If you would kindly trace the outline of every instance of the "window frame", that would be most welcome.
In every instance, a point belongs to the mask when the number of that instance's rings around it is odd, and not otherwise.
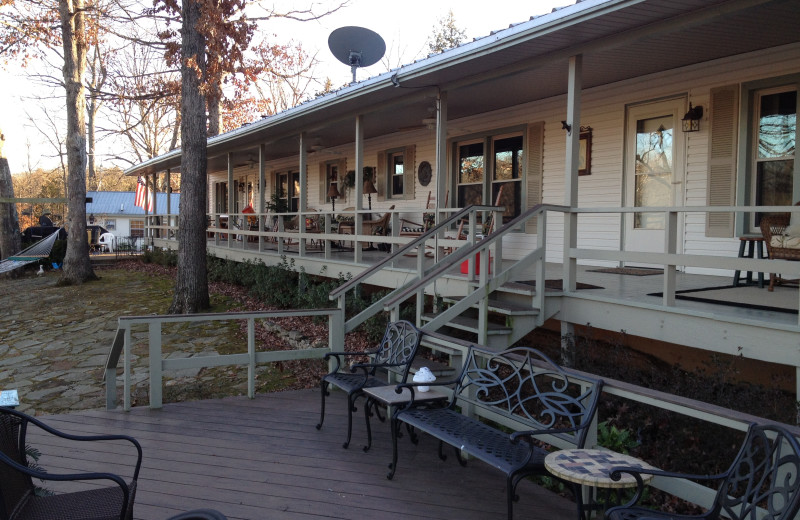
[[[800,120],[800,74],[774,77],[741,84],[739,123],[739,147],[736,172],[736,197],[740,204],[756,206],[756,171],[757,123],[760,107],[758,102],[763,95],[794,89],[797,95],[796,114]],[[750,212],[743,215],[737,213],[735,229],[738,235],[761,233],[756,225],[760,213]],[[792,200],[796,202],[800,199],[800,163],[797,147],[800,142],[800,125],[795,124],[795,147],[792,180]]]
[[[481,199],[483,205],[494,205],[494,184],[515,183],[517,206],[514,215],[504,215],[503,220],[507,222],[522,213],[526,203],[526,159],[528,139],[527,127],[523,125],[510,127],[494,129],[479,133],[455,137],[450,140],[451,160],[451,192],[455,194],[452,204],[455,207],[460,207],[460,198],[459,187],[480,185],[482,195]],[[517,166],[519,175],[518,179],[499,181],[495,181],[496,165],[495,143],[499,141],[518,137],[521,145],[519,158]],[[484,169],[482,181],[473,183],[460,183],[460,176],[461,147],[481,143],[483,150]]]
[[[397,148],[385,151],[386,161],[386,170],[384,174],[386,177],[386,199],[404,199],[406,195],[405,177],[406,175],[406,157],[405,148]],[[403,161],[403,172],[399,174],[396,171],[396,165],[394,161],[395,157],[402,157]],[[403,190],[399,193],[395,191],[394,182],[398,175],[403,185]]]

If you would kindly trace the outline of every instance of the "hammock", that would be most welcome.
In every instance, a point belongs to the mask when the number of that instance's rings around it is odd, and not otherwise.
[[[57,239],[60,228],[55,231],[55,232],[22,251],[0,262],[0,274],[11,271],[28,264],[39,261],[49,256],[56,238]]]

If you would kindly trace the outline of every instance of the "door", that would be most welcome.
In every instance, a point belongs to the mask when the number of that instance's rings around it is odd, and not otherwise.
[[[680,119],[686,108],[684,98],[676,99],[632,107],[628,109],[626,127],[626,155],[625,163],[626,197],[625,206],[638,208],[675,206],[683,203],[683,134],[681,130]],[[625,251],[665,252],[665,214],[661,212],[649,213],[630,213],[625,215],[624,246]]]

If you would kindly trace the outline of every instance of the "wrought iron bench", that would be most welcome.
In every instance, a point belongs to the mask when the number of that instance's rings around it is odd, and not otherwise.
[[[794,518],[800,508],[800,446],[793,434],[779,426],[752,424],[737,456],[728,470],[718,475],[689,475],[658,470],[644,471],[640,468],[617,468],[610,476],[619,480],[622,473],[629,473],[637,479],[637,492],[631,501],[625,505],[609,509],[604,517],[608,520],[668,520],[680,518],[686,520],[693,518],[715,520],[723,517],[733,520],[753,520],[757,518],[768,518],[772,520],[789,520]],[[721,481],[712,506],[703,514],[696,516],[679,516],[635,505],[641,498],[644,488],[642,477],[644,473],[666,478],[681,478],[695,480],[712,480]]]
[[[0,518],[14,520],[32,519],[51,520],[57,518],[105,520],[129,520],[133,518],[133,505],[142,456],[141,445],[131,437],[123,435],[108,435],[80,436],[63,433],[26,414],[0,406]],[[101,441],[118,440],[130,442],[136,450],[137,458],[131,481],[126,483],[120,476],[109,473],[92,473],[58,474],[39,469],[29,459],[29,450],[26,437],[30,424],[60,438],[76,441]],[[42,496],[36,492],[33,479],[48,481],[111,481],[112,485],[96,487],[88,490]]]
[[[461,454],[469,455],[494,467],[506,475],[508,519],[513,519],[513,503],[517,498],[515,489],[521,480],[532,475],[547,475],[543,460],[549,451],[537,444],[537,439],[547,442],[559,439],[566,446],[583,447],[596,410],[603,384],[602,380],[567,373],[539,351],[529,347],[516,347],[498,353],[470,347],[460,374],[455,380],[422,384],[453,387],[453,397],[444,408],[427,408],[414,405],[414,383],[404,383],[397,386],[398,393],[404,388],[411,388],[411,402],[395,411],[392,422],[393,457],[388,478],[392,479],[397,468],[398,452],[397,439],[403,422],[412,433],[412,442],[418,442],[417,431],[426,433],[439,440],[439,456],[444,461],[443,443],[455,447],[459,463],[465,464]],[[491,423],[466,415],[470,411],[477,412]]]
[[[328,394],[328,386],[333,385],[347,392],[348,418],[348,432],[343,447],[348,448],[351,439],[353,415],[356,400],[364,395],[363,388],[388,385],[390,375],[381,373],[385,370],[398,375],[396,381],[405,382],[421,338],[421,333],[412,323],[405,321],[398,321],[388,324],[382,340],[376,349],[368,351],[330,352],[325,355],[325,360],[333,359],[335,361],[333,370],[321,379],[321,407],[320,420],[316,427],[319,431],[323,425],[325,413],[325,399]],[[348,359],[368,358],[368,361],[348,366],[344,361]]]

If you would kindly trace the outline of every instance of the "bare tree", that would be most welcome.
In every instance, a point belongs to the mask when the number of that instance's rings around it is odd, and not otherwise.
[[[4,259],[20,251],[21,245],[19,226],[16,204],[10,203],[0,203],[0,259]],[[3,151],[3,146],[5,138],[0,129],[0,197],[7,198],[14,198],[14,189],[8,161],[5,157]]]

